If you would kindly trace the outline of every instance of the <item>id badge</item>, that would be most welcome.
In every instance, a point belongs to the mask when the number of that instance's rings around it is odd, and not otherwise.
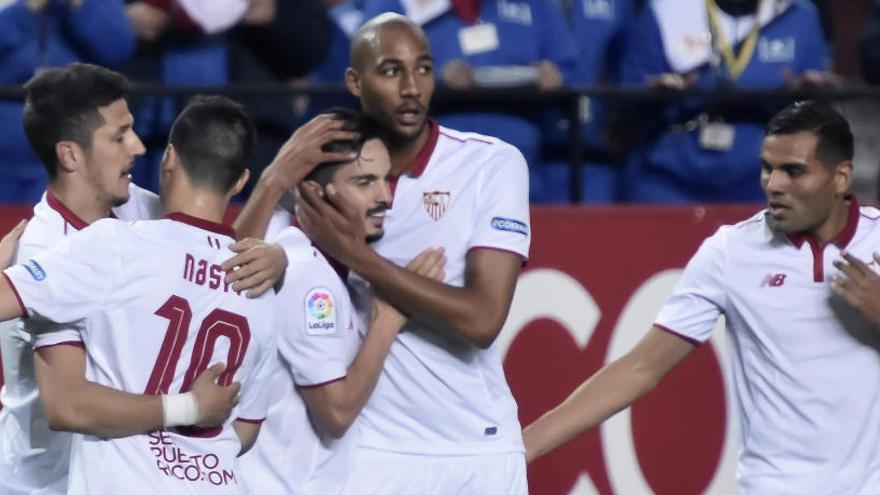
[[[499,47],[499,40],[496,26],[492,23],[485,23],[464,27],[459,30],[459,39],[461,48],[463,55],[467,56],[495,50]]]
[[[701,125],[699,131],[699,144],[703,149],[715,151],[728,151],[732,148],[735,136],[735,127],[729,124],[721,122],[708,122]]]

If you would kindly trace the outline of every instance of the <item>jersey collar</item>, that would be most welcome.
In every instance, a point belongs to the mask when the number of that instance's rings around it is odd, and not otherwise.
[[[210,221],[198,218],[179,212],[165,214],[164,218],[183,223],[205,230],[219,234],[228,236],[234,239],[236,238],[235,232],[231,227]]]
[[[429,136],[424,146],[403,171],[400,175],[406,174],[411,177],[419,177],[424,171],[436,146],[439,136],[439,126],[434,119],[428,118],[427,123],[429,130]]]
[[[51,188],[46,188],[46,196],[48,205],[62,216],[62,217],[66,222],[77,230],[81,230],[87,227],[89,224],[77,215],[60,201]]]
[[[849,211],[846,226],[829,242],[835,244],[838,248],[842,249],[849,244],[855,234],[860,214],[859,205],[856,197],[852,194],[847,194],[844,199],[849,201]],[[787,236],[791,243],[800,248],[804,242],[810,239],[815,239],[814,235],[807,233],[799,233],[795,234],[790,234]]]

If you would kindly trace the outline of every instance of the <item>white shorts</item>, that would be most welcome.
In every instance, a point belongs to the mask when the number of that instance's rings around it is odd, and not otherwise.
[[[350,495],[528,495],[528,490],[524,453],[454,456],[421,455],[395,453],[360,447],[355,450],[350,476],[343,494]]]

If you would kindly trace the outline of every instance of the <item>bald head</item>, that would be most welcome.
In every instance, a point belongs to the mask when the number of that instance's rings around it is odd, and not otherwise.
[[[382,34],[389,31],[407,31],[428,45],[428,39],[421,27],[410,19],[402,15],[390,12],[386,12],[375,17],[366,22],[355,34],[352,40],[350,51],[350,65],[357,70],[361,70],[370,59],[374,57],[379,45]]]

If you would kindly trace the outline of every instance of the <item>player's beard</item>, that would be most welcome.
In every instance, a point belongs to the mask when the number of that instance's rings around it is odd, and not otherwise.
[[[380,240],[384,235],[384,226],[379,228],[377,232],[371,234],[367,234],[364,241],[368,244],[374,243]],[[365,214],[366,218],[368,218],[372,215],[377,213],[381,213],[387,211],[389,207],[387,203],[382,203],[373,208],[369,209]]]

